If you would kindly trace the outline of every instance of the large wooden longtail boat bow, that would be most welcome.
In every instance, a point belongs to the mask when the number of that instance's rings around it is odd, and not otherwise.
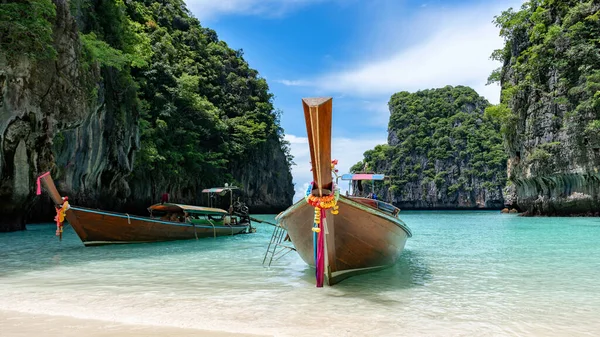
[[[316,286],[322,287],[325,279],[330,286],[355,274],[383,269],[394,264],[404,247],[407,238],[412,235],[410,230],[398,217],[399,209],[385,202],[356,196],[340,196],[339,188],[334,184],[333,177],[337,161],[331,161],[332,98],[302,98],[307,131],[313,177],[313,181],[309,186],[303,199],[293,205],[277,217],[281,227],[285,228],[298,253],[305,262],[316,268]],[[374,175],[363,175],[364,178]]]

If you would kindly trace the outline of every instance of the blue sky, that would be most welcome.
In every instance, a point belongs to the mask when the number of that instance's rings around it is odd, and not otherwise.
[[[503,45],[497,29],[492,23],[493,17],[510,7],[519,7],[523,0],[372,0],[368,1],[350,0],[186,0],[188,7],[204,26],[214,29],[232,49],[244,49],[244,59],[266,79],[275,98],[275,107],[283,111],[281,123],[292,146],[296,165],[292,169],[296,191],[295,201],[302,195],[311,179],[307,141],[301,103],[301,97],[333,96],[333,158],[338,158],[340,171],[345,172],[362,157],[363,152],[379,144],[386,143],[389,114],[387,103],[392,93],[400,91],[414,91],[451,85],[469,85],[492,103],[498,103],[500,88],[495,85],[485,86],[489,73],[501,65],[489,59],[491,52]]]

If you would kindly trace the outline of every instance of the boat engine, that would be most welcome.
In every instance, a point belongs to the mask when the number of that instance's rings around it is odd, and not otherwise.
[[[251,221],[249,214],[249,209],[247,205],[243,202],[241,202],[238,197],[238,200],[234,202],[233,207],[233,213],[239,216],[240,218],[240,222],[247,222],[248,224],[248,233],[252,233],[256,232],[256,228],[253,227]]]

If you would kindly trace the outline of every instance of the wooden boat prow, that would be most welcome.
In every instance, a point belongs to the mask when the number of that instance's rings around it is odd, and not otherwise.
[[[313,176],[313,180],[316,184],[315,193],[320,196],[330,194],[332,190],[331,159],[331,141],[332,121],[331,117],[332,111],[332,97],[321,97],[317,98],[302,98],[304,112],[311,158]]]
[[[338,196],[336,205],[339,209],[329,208],[323,213],[326,218],[322,232],[325,255],[325,267],[323,271],[327,284],[333,285],[348,277],[358,274],[382,269],[393,265],[404,248],[407,238],[412,236],[410,229],[398,216],[400,210],[390,204],[379,200],[357,197]],[[300,200],[275,218],[286,231],[300,256],[308,265],[316,266],[315,229],[315,207],[307,202],[308,196],[332,196],[337,188],[333,182],[331,159],[331,130],[332,98],[306,98],[302,100],[304,109],[314,182],[311,190],[307,192],[307,198]],[[319,277],[319,268],[317,268],[317,281]]]

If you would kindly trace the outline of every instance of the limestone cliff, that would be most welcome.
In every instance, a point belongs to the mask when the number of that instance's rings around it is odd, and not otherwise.
[[[501,209],[504,205],[502,190],[506,181],[506,157],[503,150],[498,125],[484,116],[484,109],[490,104],[471,88],[460,86],[455,87],[447,86],[443,88],[419,91],[415,93],[400,92],[393,95],[389,102],[390,114],[388,144],[377,146],[374,150],[366,151],[364,161],[352,167],[354,171],[363,170],[366,162],[367,170],[385,174],[391,178],[382,184],[375,183],[376,192],[380,198],[390,201],[402,209]],[[367,183],[365,193],[370,189]]]
[[[282,150],[280,139],[272,138],[254,150],[245,161],[239,162],[239,166],[232,168],[230,180],[217,181],[210,185],[196,185],[194,189],[183,186],[172,186],[165,181],[147,176],[131,179],[132,195],[137,196],[127,201],[125,208],[130,212],[145,215],[149,204],[159,202],[162,194],[168,192],[170,201],[179,203],[208,206],[208,195],[202,193],[203,189],[211,187],[222,187],[226,183],[240,188],[234,192],[234,198],[238,198],[248,205],[251,213],[273,214],[282,211],[291,205],[293,197],[293,191],[292,178],[286,155]],[[229,194],[224,198],[216,198],[217,207],[227,208],[229,204]]]
[[[280,141],[277,139],[271,139],[266,143],[255,150],[249,160],[234,171],[234,176],[243,188],[244,201],[249,205],[251,211],[255,213],[277,213],[282,211],[291,205],[294,194],[292,182],[292,176],[288,164],[288,159],[285,154],[280,148]]]
[[[47,198],[35,208],[34,196],[36,177],[42,172],[51,170],[61,190],[77,203],[89,206],[96,206],[100,200],[121,199],[128,197],[128,186],[125,177],[131,168],[137,137],[137,120],[135,108],[123,104],[123,97],[128,95],[118,83],[119,74],[111,70],[92,67],[86,71],[82,69],[80,43],[76,24],[69,11],[67,0],[56,0],[56,16],[52,30],[53,44],[58,56],[53,60],[35,60],[24,55],[13,57],[0,56],[0,198],[1,230],[23,229],[26,221],[33,218],[40,209],[53,210]]]
[[[47,51],[42,58],[39,50],[26,48],[16,37],[11,50],[0,50],[0,201],[0,231],[24,229],[26,221],[51,221],[53,209],[48,197],[35,197],[36,176],[50,170],[59,190],[80,206],[141,213],[166,190],[181,201],[200,202],[202,188],[219,185],[226,181],[239,182],[253,211],[277,211],[292,203],[293,187],[282,134],[266,83],[241,57],[241,52],[231,50],[210,30],[201,27],[179,0],[170,0],[147,9],[144,1],[119,2],[108,0],[81,1],[40,0],[36,1],[8,1],[18,4],[13,19],[22,18],[29,8],[33,19],[43,18],[37,11],[43,10],[50,27],[45,30],[43,21],[35,22],[41,33],[37,43],[49,40]],[[10,31],[8,26],[0,24],[0,34]],[[0,11],[0,17],[11,16],[11,11]],[[188,63],[192,59],[192,64],[205,73],[200,74]],[[182,40],[172,39],[167,30]]]
[[[507,10],[495,20],[506,42],[504,48],[495,52],[494,57],[504,62],[503,67],[492,74],[491,79],[502,82],[502,103],[492,111],[503,123],[504,138],[509,152],[508,169],[509,178],[513,184],[513,204],[529,214],[560,215],[579,214],[600,214],[600,112],[600,41],[600,4],[596,1],[527,1],[520,11]]]
[[[129,182],[134,196],[126,206],[135,212],[145,214],[148,205],[159,200],[161,194],[168,191],[172,201],[183,203],[206,204],[206,197],[200,192],[205,188],[221,186],[226,182],[241,187],[240,199],[249,204],[252,212],[278,212],[292,203],[293,187],[283,139],[283,131],[279,126],[280,112],[274,108],[272,95],[265,80],[243,59],[243,51],[230,49],[224,41],[218,39],[216,32],[202,26],[187,10],[180,0],[168,0],[159,4],[145,2],[127,3],[125,10],[130,27],[138,27],[131,32],[140,41],[146,41],[147,56],[146,64],[131,73],[139,87],[138,96],[144,111],[140,122],[141,134],[141,148]]]

